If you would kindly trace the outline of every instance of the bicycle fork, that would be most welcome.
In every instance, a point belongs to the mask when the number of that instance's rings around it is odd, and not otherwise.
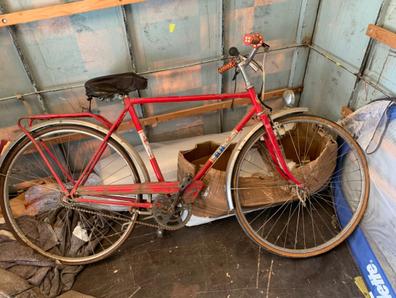
[[[266,135],[264,139],[264,143],[278,172],[283,178],[292,182],[296,185],[298,189],[302,189],[303,187],[302,183],[292,174],[288,167],[281,149],[280,147],[272,125],[268,116],[258,100],[254,87],[249,87],[248,91],[251,97],[252,102],[257,113],[257,116],[263,124]]]

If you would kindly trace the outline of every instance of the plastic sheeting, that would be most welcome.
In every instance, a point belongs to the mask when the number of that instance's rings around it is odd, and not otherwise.
[[[393,171],[396,167],[396,104],[389,108],[387,115],[385,112],[390,103],[389,101],[377,101],[360,109],[343,120],[341,124],[357,137],[357,140],[363,149],[367,152],[366,156],[368,161],[370,174],[371,184],[370,195],[368,207],[360,226],[380,264],[394,289],[396,288],[396,176]],[[390,120],[387,126],[387,116]]]

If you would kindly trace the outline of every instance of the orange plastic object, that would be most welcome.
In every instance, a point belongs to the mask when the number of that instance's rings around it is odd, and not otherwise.
[[[264,40],[264,37],[259,33],[249,33],[244,35],[243,41],[245,45],[254,47],[255,48],[259,47],[263,44]]]
[[[231,61],[224,65],[218,68],[218,72],[221,74],[222,74],[231,69],[237,65],[237,63],[235,59],[232,59]]]

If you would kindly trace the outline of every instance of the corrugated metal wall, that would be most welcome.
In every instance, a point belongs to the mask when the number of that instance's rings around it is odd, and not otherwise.
[[[394,31],[396,26],[396,0],[391,0],[321,0],[313,41],[314,50],[310,51],[309,60],[304,85],[304,91],[299,105],[310,107],[313,112],[335,120],[339,119],[341,107],[348,104],[353,108],[359,107],[371,100],[388,95],[396,94],[396,85],[395,51],[384,45],[373,41],[369,44],[370,38],[365,34],[368,24],[374,23]],[[358,79],[355,74],[361,72],[364,78]],[[330,60],[324,56],[331,57],[334,61]]]
[[[77,15],[47,20],[15,26],[10,35],[8,27],[0,29],[0,116],[1,138],[13,137],[13,129],[4,129],[14,125],[17,118],[28,113],[41,113],[43,107],[50,113],[79,111],[87,106],[82,85],[85,80],[97,76],[134,70],[149,77],[149,88],[141,92],[141,96],[151,96],[175,94],[218,93],[233,90],[231,76],[220,77],[216,70],[223,62],[221,58],[231,46],[237,46],[243,51],[247,50],[242,44],[243,33],[254,31],[263,32],[273,49],[286,48],[269,53],[267,64],[267,90],[302,84],[308,52],[307,48],[294,48],[293,46],[311,38],[319,0],[165,0],[149,0],[142,3]],[[150,139],[156,141],[184,136],[218,132],[230,129],[244,111],[244,107],[232,111],[217,112],[189,118],[176,120],[148,129]],[[54,0],[7,0],[2,2],[8,12],[62,3]],[[198,105],[202,103],[182,103],[184,104],[146,105],[139,111],[144,117]],[[97,108],[106,116],[113,119],[122,106],[120,102],[99,104]],[[197,64],[192,66],[163,71],[157,71],[187,64]],[[14,97],[18,94],[23,95],[24,103]],[[256,85],[260,88],[260,78],[256,75]],[[16,47],[24,58],[22,63]],[[40,96],[34,94],[38,89]],[[31,75],[27,76],[25,68]]]
[[[374,99],[386,96],[396,96],[396,50],[378,42],[373,42],[372,46],[367,56],[367,66],[364,70],[364,76],[374,83],[374,87],[363,81],[358,81],[355,91],[352,97],[351,104],[354,108],[360,107]],[[394,32],[396,32],[396,0],[389,0],[384,2],[384,6],[378,20],[379,24],[385,28]]]

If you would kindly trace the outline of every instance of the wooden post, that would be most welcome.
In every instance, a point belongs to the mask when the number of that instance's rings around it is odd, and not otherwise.
[[[353,113],[353,110],[346,106],[343,106],[341,109],[341,114],[342,118],[344,118],[348,116]]]
[[[79,1],[68,3],[39,8],[8,13],[6,14],[0,15],[0,28],[8,26],[36,21],[58,17],[66,16],[98,10],[108,8],[129,4],[140,2],[142,2],[145,0],[82,0]]]

